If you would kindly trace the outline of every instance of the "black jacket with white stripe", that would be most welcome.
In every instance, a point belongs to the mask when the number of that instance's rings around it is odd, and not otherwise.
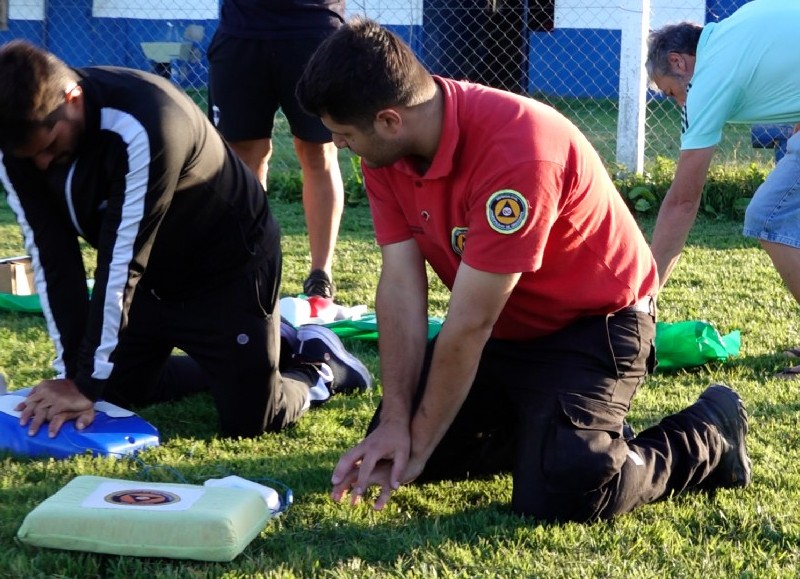
[[[189,298],[245,273],[280,251],[279,230],[258,180],[234,154],[192,100],[168,80],[135,70],[107,67],[77,69],[85,100],[86,128],[73,163],[40,171],[31,160],[0,155],[0,176],[23,233],[27,251],[33,258],[37,290],[56,351],[55,367],[59,378],[72,378],[85,395],[98,399],[114,366],[115,349],[124,334],[134,291],[148,291],[167,301]],[[79,237],[98,250],[92,297],[88,295]]]

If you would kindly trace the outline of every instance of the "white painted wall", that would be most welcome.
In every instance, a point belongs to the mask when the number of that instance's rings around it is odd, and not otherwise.
[[[45,18],[45,4],[44,0],[9,0],[8,15],[9,19],[18,20],[26,20],[43,21]]]
[[[219,13],[218,0],[192,0],[188,2],[184,0],[138,0],[134,2],[130,0],[93,0],[92,13],[93,17],[118,18],[138,18],[156,20],[212,20],[218,18]]]

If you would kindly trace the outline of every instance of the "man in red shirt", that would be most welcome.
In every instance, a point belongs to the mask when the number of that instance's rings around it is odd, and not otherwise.
[[[533,100],[490,88],[431,76],[400,39],[374,22],[355,18],[327,40],[311,60],[298,86],[299,103],[331,129],[335,143],[360,155],[376,233],[383,261],[375,304],[379,323],[383,400],[365,439],[342,456],[333,474],[333,498],[338,501],[349,491],[356,503],[370,485],[381,487],[375,508],[382,508],[401,483],[513,471],[512,509],[540,519],[585,521],[610,517],[685,489],[745,486],[751,477],[745,441],[747,418],[739,395],[724,385],[709,386],[696,403],[632,438],[624,436],[624,420],[636,390],[654,366],[656,267],[643,235],[614,187],[596,152],[575,126],[554,110]],[[427,296],[426,260],[451,291],[446,321],[435,341],[427,343]]]

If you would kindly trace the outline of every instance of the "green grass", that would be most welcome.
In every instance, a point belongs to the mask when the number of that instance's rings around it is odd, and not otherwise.
[[[330,473],[340,453],[359,439],[379,399],[380,390],[334,400],[303,418],[293,429],[248,440],[225,440],[216,436],[214,407],[206,396],[144,409],[140,414],[161,428],[162,445],[141,455],[143,463],[174,468],[189,482],[231,473],[253,478],[274,477],[294,488],[295,504],[284,516],[270,523],[237,559],[227,564],[111,556],[32,548],[14,540],[24,515],[76,475],[91,474],[135,479],[143,474],[141,465],[131,461],[83,457],[66,460],[33,460],[0,455],[0,576],[5,577],[509,577],[797,577],[800,560],[800,382],[782,382],[772,376],[786,361],[778,354],[783,348],[800,343],[799,308],[787,293],[765,254],[752,242],[741,237],[739,223],[704,218],[694,227],[686,252],[660,299],[661,320],[705,319],[724,333],[738,328],[743,333],[740,357],[701,368],[651,376],[636,397],[629,420],[638,431],[691,403],[709,382],[725,382],[740,390],[752,417],[749,444],[754,470],[753,484],[748,489],[721,491],[714,497],[694,493],[642,507],[613,521],[590,524],[545,525],[510,514],[511,477],[504,475],[485,480],[430,484],[401,489],[384,512],[333,504],[328,497]],[[334,268],[341,303],[372,305],[380,261],[366,208],[347,208]],[[40,316],[0,313],[0,370],[10,378],[12,388],[27,386],[50,375],[51,348]],[[284,231],[285,268],[284,292],[297,293],[308,268],[307,245],[300,205],[273,204]],[[0,255],[21,253],[20,237],[6,207],[0,204]],[[349,346],[377,373],[378,357],[373,345],[350,342]],[[432,285],[432,315],[445,312],[446,294],[439,284]],[[641,223],[647,233],[653,224],[650,218]]]

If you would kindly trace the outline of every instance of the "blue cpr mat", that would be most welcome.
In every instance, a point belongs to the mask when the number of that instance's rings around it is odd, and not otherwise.
[[[134,413],[104,401],[98,401],[95,405],[96,416],[94,422],[82,430],[77,429],[74,421],[69,421],[64,424],[55,438],[49,438],[46,423],[35,436],[29,436],[27,427],[20,426],[19,421],[20,413],[13,410],[29,393],[31,389],[22,389],[0,396],[0,450],[6,450],[16,454],[34,457],[66,458],[78,454],[90,453],[96,455],[124,456],[134,454],[144,448],[158,445],[160,441],[157,429],[152,425]]]

